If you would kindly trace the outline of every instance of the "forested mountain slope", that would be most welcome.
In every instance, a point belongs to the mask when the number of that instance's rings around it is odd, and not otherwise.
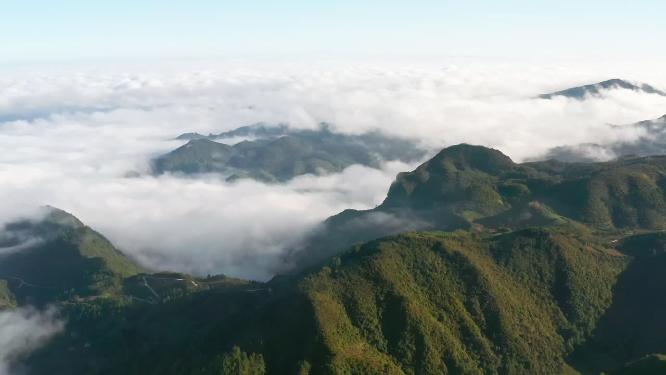
[[[317,245],[293,253],[291,259],[303,266],[263,284],[219,276],[206,279],[171,273],[146,274],[99,238],[95,250],[78,251],[99,260],[114,283],[91,282],[85,290],[46,296],[43,301],[55,302],[66,324],[65,331],[25,359],[30,373],[143,374],[541,374],[660,373],[666,348],[666,328],[662,322],[666,307],[666,237],[662,231],[666,214],[663,185],[666,162],[664,157],[624,159],[607,163],[570,164],[554,162],[516,164],[497,150],[467,145],[449,147],[412,172],[400,174],[380,207],[369,211],[348,211],[327,221],[337,231],[317,236]],[[54,249],[33,254],[36,258],[67,251],[89,229],[67,214],[64,229],[57,219],[56,231],[34,229],[53,221],[9,225],[8,230],[58,234],[52,238],[70,238]],[[10,307],[30,302],[10,284],[0,288],[0,302]],[[79,267],[81,257],[74,257],[69,277],[89,280],[89,267]],[[353,220],[366,218],[380,215],[355,227]],[[385,228],[390,217],[397,218],[390,232]]]

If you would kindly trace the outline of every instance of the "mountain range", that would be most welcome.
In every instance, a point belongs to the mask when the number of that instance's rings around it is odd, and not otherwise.
[[[205,136],[197,133],[185,133],[176,138],[189,141],[184,145],[153,160],[153,170],[154,174],[171,173],[188,175],[206,173],[220,173],[229,180],[249,178],[267,182],[283,182],[300,175],[309,174],[321,175],[340,171],[354,164],[358,164],[379,169],[383,161],[401,160],[407,162],[420,161],[426,154],[414,141],[389,136],[376,132],[353,135],[338,133],[325,124],[314,130],[292,129],[284,125],[272,126],[260,124],[252,126],[246,126],[227,132]],[[231,146],[222,142],[239,137],[246,139]]]
[[[604,231],[629,230],[637,228],[654,229],[663,228],[666,223],[666,203],[662,191],[666,177],[666,157],[630,158],[602,163],[571,164],[552,160],[548,161],[517,164],[497,150],[463,144],[447,148],[412,172],[399,174],[384,202],[374,209],[362,211],[348,210],[327,220],[296,254],[294,262],[315,263],[354,243],[409,230],[457,230],[502,232],[536,226],[549,226],[566,223],[587,226]]]
[[[302,248],[294,250],[284,261],[293,268],[263,284],[220,276],[201,278],[175,273],[150,273],[136,265],[101,236],[64,211],[53,209],[43,219],[9,224],[4,231],[2,248],[15,249],[0,256],[0,272],[17,271],[17,275],[0,275],[0,303],[10,306],[57,304],[66,323],[65,331],[25,358],[29,373],[142,374],[438,374],[601,374],[661,374],[665,366],[666,260],[666,156],[626,158],[602,163],[535,162],[518,164],[497,150],[464,144],[447,148],[411,172],[398,174],[381,206],[367,211],[345,211],[327,220]],[[43,262],[64,265],[45,272]]]
[[[553,99],[557,97],[563,97],[573,99],[582,100],[589,97],[598,97],[603,96],[608,90],[627,90],[649,94],[653,94],[661,96],[666,96],[666,92],[660,90],[646,83],[635,83],[621,79],[611,79],[602,82],[569,88],[560,91],[539,95],[539,98],[544,99]]]
[[[428,152],[415,141],[391,136],[376,131],[356,135],[336,132],[330,125],[323,123],[316,129],[295,129],[283,124],[273,125],[260,123],[215,134],[183,133],[175,139],[188,142],[170,152],[155,158],[152,162],[152,173],[157,175],[167,173],[189,176],[205,173],[220,174],[230,181],[246,178],[275,183],[284,182],[301,175],[312,174],[319,175],[338,172],[352,165],[357,164],[379,169],[382,162],[396,160],[407,162],[421,161]],[[623,126],[644,133],[634,141],[621,141],[610,144],[587,143],[578,145],[557,147],[548,151],[540,159],[554,159],[562,161],[592,161],[628,156],[664,155],[666,142],[665,117],[658,119]],[[586,98],[602,96],[612,90],[627,90],[666,97],[666,93],[646,83],[634,83],[621,79],[611,79],[602,82],[570,88],[555,92],[540,95],[541,100],[562,97],[582,100]]]

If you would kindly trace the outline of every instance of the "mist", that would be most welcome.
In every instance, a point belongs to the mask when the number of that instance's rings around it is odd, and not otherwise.
[[[47,340],[63,329],[63,322],[57,319],[56,311],[52,309],[41,311],[28,307],[29,308],[20,308],[10,311],[0,311],[0,375],[6,375],[22,373],[21,369],[14,368],[14,365],[25,355],[46,343]]]
[[[149,160],[184,143],[172,139],[184,132],[216,133],[255,123],[286,124],[296,128],[316,128],[320,122],[331,123],[338,132],[357,133],[374,130],[415,140],[433,153],[444,147],[463,142],[498,148],[516,161],[531,160],[558,146],[637,139],[644,135],[640,129],[611,127],[607,124],[626,124],[662,116],[666,111],[666,97],[621,91],[583,101],[558,98],[551,100],[534,99],[539,94],[624,74],[621,78],[643,80],[659,88],[666,88],[666,78],[657,71],[625,66],[614,71],[582,67],[487,64],[332,64],[310,66],[285,64],[248,66],[212,63],[122,67],[70,67],[59,70],[0,72],[0,146],[4,152],[0,156],[0,223],[28,215],[44,203],[64,209],[109,238],[115,245],[149,269],[187,272],[199,275],[221,274],[261,280],[271,278],[281,257],[327,217],[347,208],[366,209],[380,204],[396,174],[417,167],[397,162],[387,163],[379,170],[356,166],[328,176],[302,176],[281,185],[245,180],[230,183],[215,175],[190,178],[168,175],[156,177],[149,174]]]

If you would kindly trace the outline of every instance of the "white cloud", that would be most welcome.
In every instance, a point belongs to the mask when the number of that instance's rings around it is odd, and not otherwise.
[[[559,98],[551,101],[533,99],[536,94],[613,77],[642,78],[659,87],[665,77],[634,67],[622,67],[619,73],[584,67],[552,67],[517,65],[328,65],[233,66],[208,63],[194,67],[172,66],[92,69],[81,68],[45,73],[23,71],[0,74],[0,207],[2,222],[42,203],[69,210],[146,265],[202,274],[221,272],[237,276],[265,278],[271,274],[275,260],[319,221],[345,208],[368,208],[380,203],[396,173],[414,167],[392,162],[380,171],[356,166],[336,175],[321,177],[303,176],[283,186],[246,181],[230,184],[211,176],[194,181],[171,176],[126,178],[127,171],[146,172],[150,158],[183,144],[170,139],[183,132],[218,132],[257,122],[288,123],[296,127],[313,127],[322,121],[333,123],[340,131],[356,133],[373,129],[417,139],[435,150],[464,141],[498,148],[517,160],[536,157],[552,146],[590,142],[602,143],[637,138],[641,132],[608,128],[609,123],[620,124],[658,117],[666,113],[666,98],[620,91],[584,102]]]
[[[63,329],[63,322],[57,319],[55,310],[51,309],[41,312],[29,307],[8,311],[0,311],[0,375],[7,375],[13,372],[12,366],[16,365],[21,358],[42,345],[55,334],[59,332]]]

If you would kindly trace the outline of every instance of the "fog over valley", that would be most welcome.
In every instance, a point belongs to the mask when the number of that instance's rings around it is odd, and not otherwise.
[[[383,162],[379,169],[354,164],[339,172],[317,175],[299,175],[283,183],[266,183],[250,179],[226,181],[223,175],[209,174],[192,179],[176,174],[151,175],[151,160],[187,143],[175,138],[183,133],[215,134],[251,124],[286,125],[293,129],[317,129],[325,121],[335,133],[352,134],[374,131],[411,141],[429,157],[445,146],[461,143],[479,144],[499,149],[517,162],[542,158],[554,147],[591,143],[604,144],[632,141],[645,135],[645,129],[633,127],[611,127],[660,117],[666,113],[666,97],[649,93],[618,89],[605,91],[603,96],[590,95],[583,100],[564,97],[538,99],[540,94],[611,78],[598,71],[557,66],[484,64],[377,65],[357,64],[311,66],[306,70],[287,64],[244,66],[208,63],[157,66],[154,70],[143,66],[120,69],[114,67],[54,70],[44,73],[0,74],[0,145],[4,151],[0,156],[1,222],[27,216],[43,204],[66,210],[109,238],[114,244],[149,269],[185,272],[199,275],[223,274],[265,281],[281,269],[280,258],[326,218],[348,208],[367,209],[380,204],[398,172],[413,170],[422,160]],[[623,68],[627,78],[651,78],[649,85],[666,88],[664,76]],[[601,154],[598,159],[614,157]]]

